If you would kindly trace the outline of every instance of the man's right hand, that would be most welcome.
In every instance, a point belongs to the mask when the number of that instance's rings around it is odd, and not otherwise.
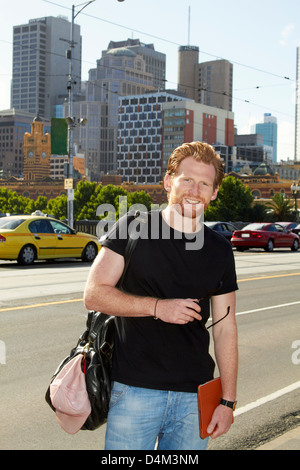
[[[162,321],[169,323],[178,324],[183,325],[195,320],[201,321],[202,318],[200,314],[201,309],[198,303],[198,299],[191,299],[169,299],[159,300],[156,306],[156,317]]]

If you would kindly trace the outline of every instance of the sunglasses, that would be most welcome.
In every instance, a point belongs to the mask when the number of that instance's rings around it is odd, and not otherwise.
[[[199,299],[198,298],[198,303],[199,303],[210,298],[213,295],[220,290],[222,286],[222,282],[220,282],[218,287],[215,289],[210,291],[204,296]],[[228,305],[226,314],[220,319],[210,325],[211,326],[206,327],[202,319],[200,322],[200,324],[203,329],[206,330],[214,326],[223,320],[229,315],[230,311],[230,305],[229,307]]]

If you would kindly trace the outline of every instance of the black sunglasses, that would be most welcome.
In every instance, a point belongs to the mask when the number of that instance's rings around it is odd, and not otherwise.
[[[220,322],[228,316],[230,312],[230,306],[227,307],[227,312],[222,318],[215,322],[210,325],[211,326],[206,327],[202,319],[200,322],[201,326],[204,330],[208,330],[210,328],[214,326]],[[217,292],[221,289],[222,285],[222,280],[219,285],[216,289],[210,291],[204,296],[197,300],[199,304],[200,302],[208,299]]]

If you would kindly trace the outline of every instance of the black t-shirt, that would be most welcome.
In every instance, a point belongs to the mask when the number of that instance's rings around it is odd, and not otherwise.
[[[148,223],[143,229],[143,237],[139,239],[133,253],[123,284],[123,290],[129,293],[142,296],[149,296],[161,299],[180,298],[200,298],[218,288],[216,295],[224,294],[237,290],[236,276],[234,258],[230,243],[223,237],[204,225],[204,243],[202,248],[197,250],[186,249],[191,240],[168,226],[163,219],[161,213],[152,212]],[[209,353],[209,334],[197,320],[184,325],[171,324],[149,317],[116,317],[116,329],[112,379],[132,386],[163,390],[190,392],[197,392],[197,386],[213,378],[215,364]],[[124,235],[133,218],[125,216],[119,220],[102,245],[124,256],[127,241]],[[202,316],[205,322],[209,319],[210,312],[209,301],[205,300],[200,303]],[[150,227],[154,218],[159,221],[159,235]],[[164,236],[167,232],[171,236]]]

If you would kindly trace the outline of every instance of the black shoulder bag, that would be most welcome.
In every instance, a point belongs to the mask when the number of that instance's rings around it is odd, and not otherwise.
[[[72,349],[69,355],[59,365],[50,382],[51,384],[57,375],[66,364],[78,354],[82,354],[84,359],[83,363],[86,380],[87,391],[91,405],[91,413],[85,422],[81,429],[84,430],[95,430],[106,422],[109,406],[111,391],[111,379],[112,357],[114,346],[115,317],[100,312],[90,311],[87,317],[86,329],[79,339],[76,346]],[[121,287],[130,261],[131,255],[139,238],[133,238],[129,237],[125,252],[125,266],[120,280],[116,286]],[[47,403],[55,411],[50,398],[50,385],[49,385],[45,397]],[[134,215],[135,218],[141,214],[137,211]],[[142,218],[142,222],[145,222],[145,218]]]

